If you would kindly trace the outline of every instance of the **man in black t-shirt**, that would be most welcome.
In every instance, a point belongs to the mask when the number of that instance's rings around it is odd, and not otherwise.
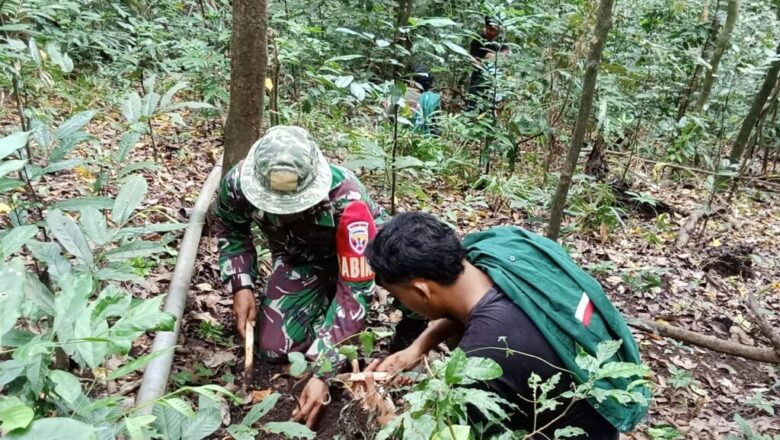
[[[489,276],[466,260],[466,250],[452,229],[429,214],[405,213],[397,216],[384,225],[370,244],[366,252],[377,283],[385,288],[411,310],[434,321],[411,346],[371,366],[370,370],[392,372],[407,370],[417,365],[425,354],[445,340],[459,339],[459,346],[467,355],[494,359],[503,369],[502,377],[476,385],[495,393],[518,407],[507,422],[512,430],[536,431],[539,438],[554,438],[555,430],[570,426],[583,429],[586,435],[570,438],[596,440],[617,440],[618,431],[586,401],[566,402],[553,410],[536,411],[528,379],[534,372],[544,381],[565,369],[563,363],[529,316],[495,286]],[[548,396],[553,397],[571,389],[573,378],[564,372],[558,384]],[[472,424],[481,421],[477,410],[468,415]],[[507,355],[507,347],[516,354]]]

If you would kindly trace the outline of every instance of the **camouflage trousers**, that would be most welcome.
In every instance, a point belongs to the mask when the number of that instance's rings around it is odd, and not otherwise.
[[[274,264],[274,268],[268,280],[266,291],[261,300],[258,312],[257,342],[260,355],[266,359],[285,358],[289,352],[305,352],[310,349],[319,351],[328,348],[339,341],[334,339],[361,331],[364,317],[374,291],[374,282],[366,282],[362,289],[358,289],[358,298],[336,301],[336,295],[353,295],[352,291],[338,278],[338,266],[336,262],[292,264],[277,259]],[[351,310],[345,312],[339,304],[349,303]],[[359,319],[345,319],[345,315]],[[318,347],[312,347],[315,340]]]

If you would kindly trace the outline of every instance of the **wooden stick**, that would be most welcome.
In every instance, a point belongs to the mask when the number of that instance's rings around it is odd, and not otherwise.
[[[254,323],[247,320],[245,328],[245,351],[244,374],[243,387],[245,391],[251,386],[253,377],[253,357],[254,335]]]
[[[392,375],[386,372],[361,372],[357,373],[348,373],[340,374],[336,376],[338,380],[345,382],[357,382],[366,381],[370,376],[375,381],[386,381],[391,379]]]
[[[634,318],[626,320],[629,326],[648,332],[655,332],[661,335],[675,339],[715,351],[756,361],[776,364],[780,364],[780,354],[776,353],[773,349],[754,347],[728,341],[723,339],[705,335],[666,324],[656,323],[641,319]]]

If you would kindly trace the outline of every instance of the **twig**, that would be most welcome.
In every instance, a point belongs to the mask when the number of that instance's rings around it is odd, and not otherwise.
[[[758,326],[761,331],[771,342],[774,348],[775,353],[780,357],[780,333],[777,332],[772,324],[767,317],[765,313],[762,312],[756,300],[753,292],[749,291],[747,295],[747,303],[749,308],[756,319]]]
[[[682,226],[678,235],[678,239],[676,244],[678,248],[682,248],[687,244],[690,239],[691,234],[694,230],[696,225],[701,218],[705,213],[704,209],[699,209],[691,213],[684,225]]]
[[[656,323],[641,319],[634,318],[627,321],[628,325],[643,331],[659,333],[662,336],[668,337],[722,353],[757,361],[775,364],[780,364],[780,355],[773,349],[754,347],[732,342],[665,324]]]
[[[253,363],[254,329],[254,325],[251,321],[247,321],[245,327],[245,346],[244,375],[242,388],[244,392],[251,386],[253,379]]]

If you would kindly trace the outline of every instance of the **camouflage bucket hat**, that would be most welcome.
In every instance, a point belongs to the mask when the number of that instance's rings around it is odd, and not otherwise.
[[[262,211],[274,214],[291,214],[301,212],[315,205],[325,199],[329,191],[332,177],[330,166],[311,135],[305,129],[295,126],[276,126],[271,128],[252,146],[241,168],[241,187],[244,194],[251,203]]]

